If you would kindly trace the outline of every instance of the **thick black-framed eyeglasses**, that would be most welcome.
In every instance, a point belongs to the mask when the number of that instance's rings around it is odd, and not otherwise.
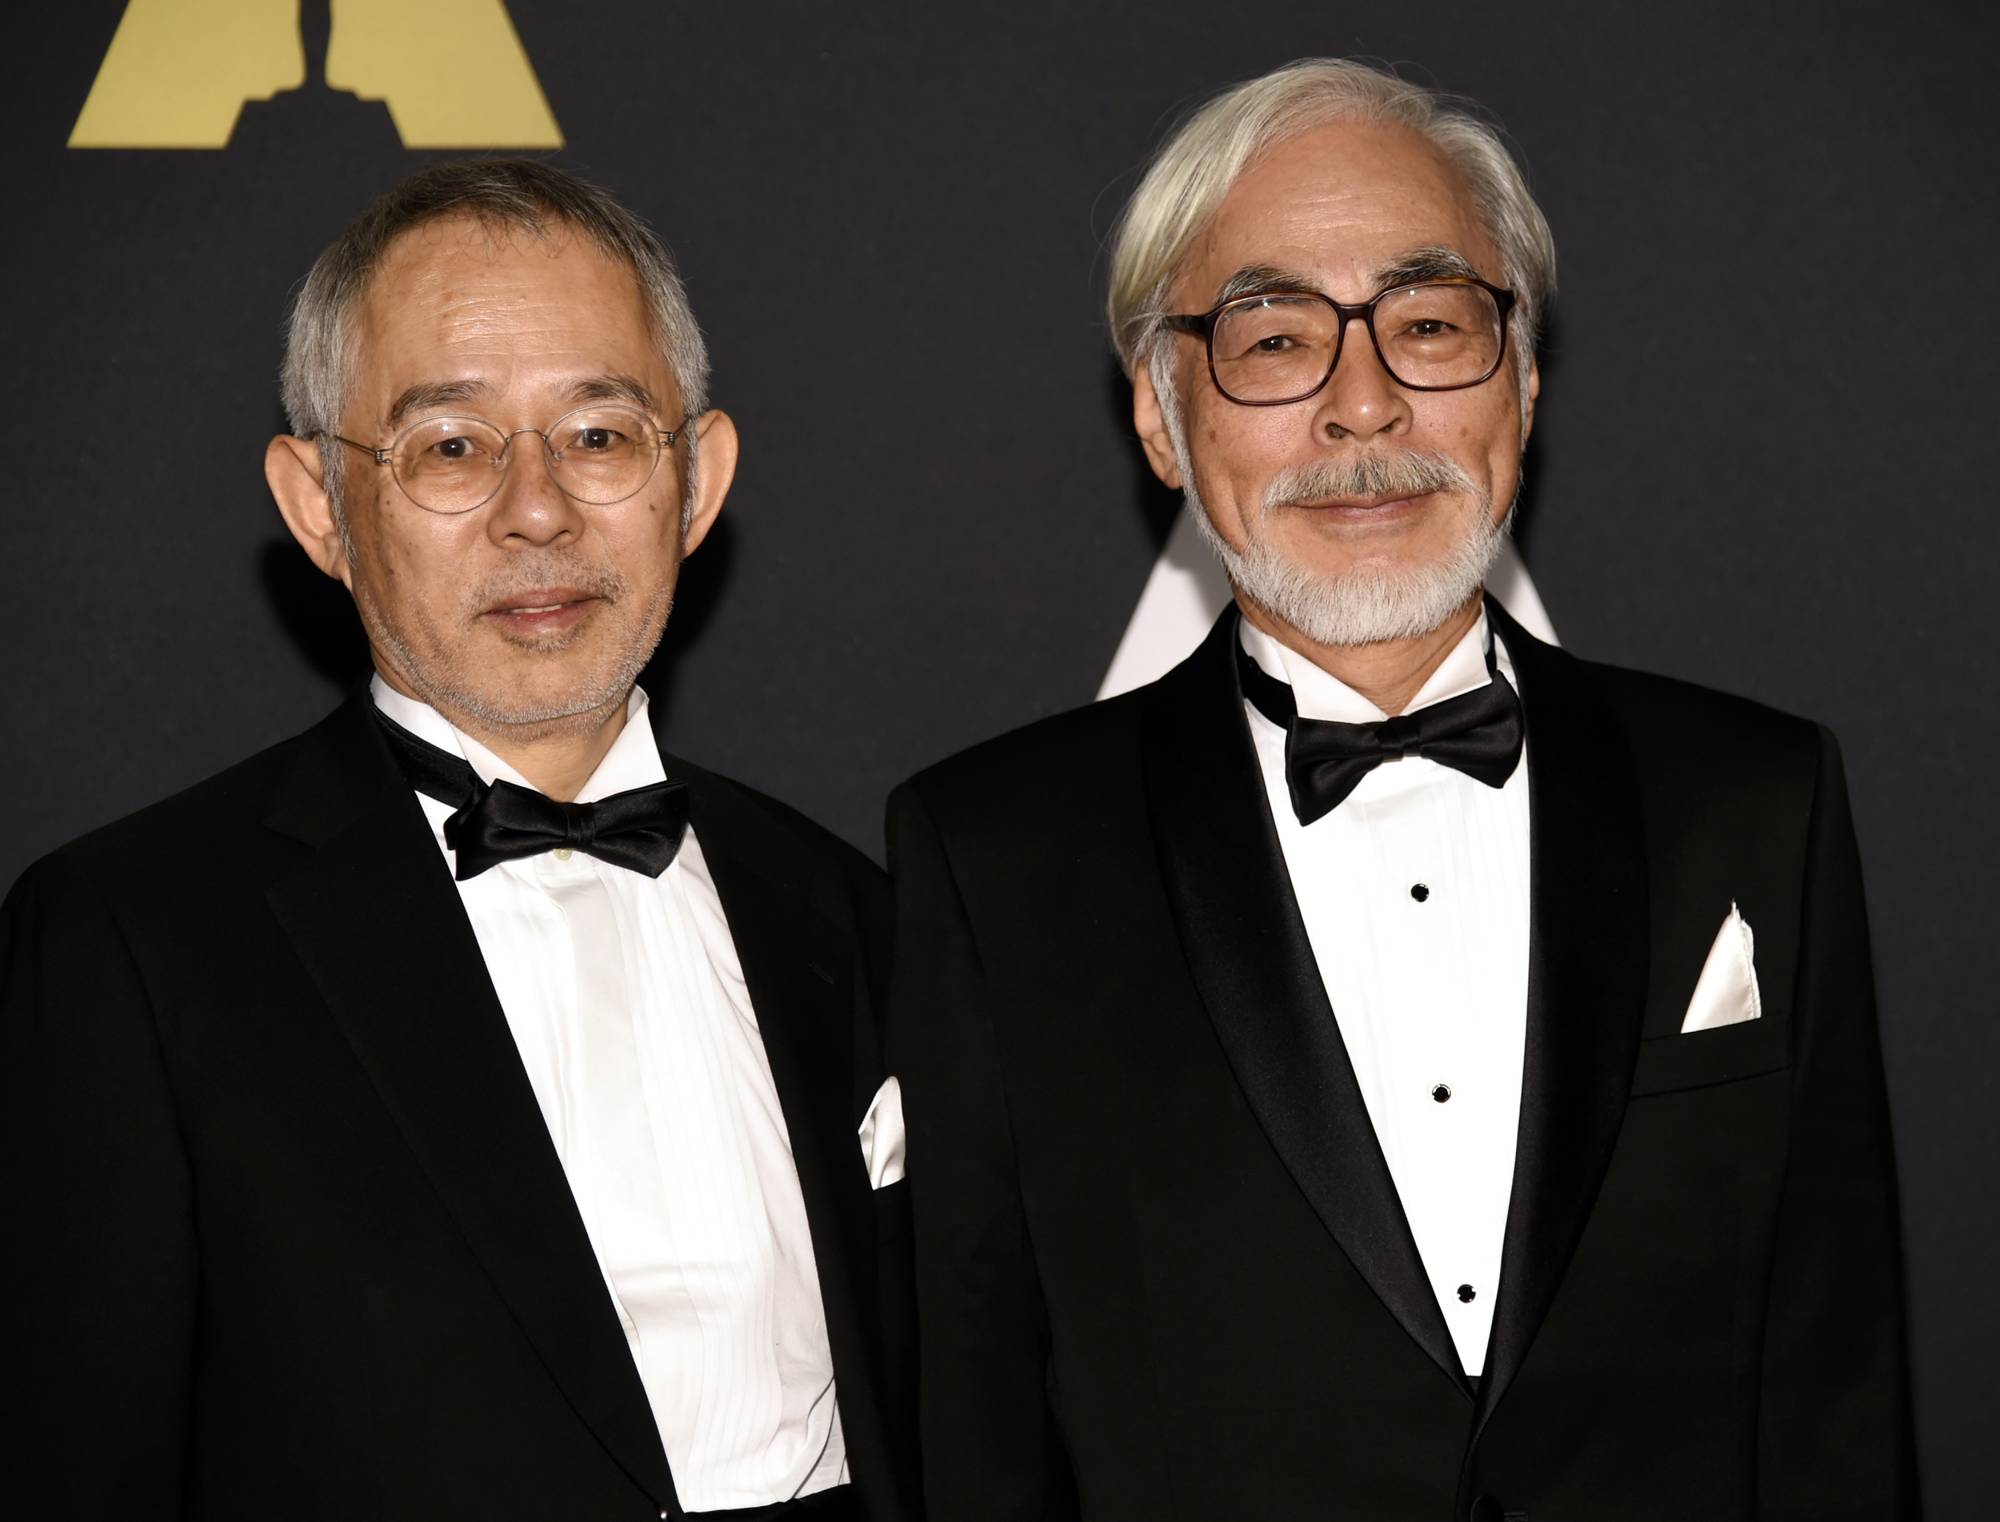
[[[1362,304],[1344,304],[1312,290],[1270,292],[1233,298],[1202,314],[1165,316],[1166,328],[1204,338],[1212,381],[1224,398],[1246,406],[1276,406],[1303,400],[1321,391],[1337,368],[1348,323],[1362,321],[1385,371],[1403,388],[1418,391],[1448,391],[1479,385],[1496,374],[1505,356],[1507,323],[1516,301],[1514,292],[1473,277],[1453,277],[1389,287]]]
[[[336,434],[325,436],[369,455],[377,465],[388,466],[401,491],[417,506],[435,514],[456,515],[476,510],[494,497],[505,479],[514,440],[524,433],[539,437],[552,479],[568,497],[588,505],[609,506],[637,494],[652,479],[660,457],[687,431],[688,418],[671,429],[661,429],[641,410],[620,404],[595,404],[570,411],[544,429],[504,430],[482,418],[452,415],[423,419],[402,430],[387,446],[377,447]]]

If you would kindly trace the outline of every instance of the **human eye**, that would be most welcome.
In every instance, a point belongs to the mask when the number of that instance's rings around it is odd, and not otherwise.
[[[1459,331],[1456,325],[1445,318],[1434,316],[1419,316],[1410,318],[1400,329],[1401,335],[1418,340],[1433,340],[1443,338]]]
[[[406,472],[429,476],[455,473],[493,462],[496,445],[487,427],[473,419],[442,417],[417,424],[406,434],[399,452]]]
[[[476,459],[485,453],[480,440],[470,434],[452,433],[432,440],[426,447],[426,452],[441,463],[454,463]]]
[[[1377,308],[1378,332],[1386,331],[1393,342],[1431,345],[1459,343],[1496,326],[1492,302],[1480,287],[1457,284],[1437,284],[1413,287],[1383,297]]]
[[[621,408],[592,409],[561,421],[551,445],[561,453],[599,460],[629,456],[637,450],[646,425],[643,416]]]
[[[601,453],[630,445],[629,436],[619,429],[600,424],[592,424],[578,429],[568,447],[588,453]]]
[[[1293,357],[1303,351],[1323,347],[1327,339],[1325,313],[1320,305],[1281,297],[1261,299],[1230,310],[1216,327],[1215,346],[1218,359],[1250,361]]]

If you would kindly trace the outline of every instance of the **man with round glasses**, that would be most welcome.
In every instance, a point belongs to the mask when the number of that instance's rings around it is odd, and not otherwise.
[[[781,805],[669,754],[637,677],[662,636],[682,563],[716,522],[737,458],[731,420],[707,405],[707,357],[673,262],[652,232],[603,192],[537,162],[495,161],[429,169],[378,200],[316,262],[292,310],[284,373],[291,432],[269,444],[266,473],[286,524],[317,565],[351,591],[376,668],[371,687],[306,734],[38,863],[8,899],[0,993],[0,1277],[8,1285],[6,1510],[35,1518],[793,1518],[887,1522],[914,1514],[907,1219],[897,1084],[881,1068],[869,985],[884,972],[887,884],[872,863]]]
[[[890,803],[899,920],[890,1045],[906,1096],[913,1157],[927,1497],[933,1514],[958,1519],[1134,1518],[1603,1519],[1891,1518],[1913,1515],[1894,1181],[1858,866],[1837,748],[1822,729],[1731,697],[1580,660],[1530,637],[1482,588],[1511,513],[1541,385],[1534,349],[1555,283],[1550,232],[1500,138],[1473,111],[1371,67],[1312,59],[1222,93],[1169,137],[1128,204],[1112,253],[1110,320],[1144,452],[1223,561],[1235,602],[1192,658],[1154,685],[989,743],[917,776]]]

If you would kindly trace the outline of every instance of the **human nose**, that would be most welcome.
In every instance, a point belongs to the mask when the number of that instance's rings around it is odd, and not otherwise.
[[[1384,367],[1366,319],[1359,314],[1344,319],[1340,348],[1333,371],[1315,400],[1314,427],[1332,439],[1367,439],[1379,434],[1395,434],[1408,431],[1412,420],[1409,394]]]
[[[573,540],[583,532],[584,518],[580,504],[564,492],[554,476],[552,454],[547,437],[538,430],[523,429],[509,437],[501,484],[488,519],[488,535],[497,543],[545,547]]]

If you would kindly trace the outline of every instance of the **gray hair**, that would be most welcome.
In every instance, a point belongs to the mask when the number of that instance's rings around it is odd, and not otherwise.
[[[672,255],[651,229],[604,190],[543,162],[505,158],[443,164],[411,176],[379,198],[319,256],[298,291],[288,320],[282,376],[283,401],[292,434],[319,441],[328,489],[339,515],[343,449],[335,440],[353,376],[355,312],[390,247],[402,234],[436,220],[464,216],[496,228],[516,227],[543,234],[564,225],[588,237],[603,254],[629,265],[639,283],[652,332],[674,377],[686,415],[690,420],[707,410],[708,362],[705,346]],[[684,513],[692,498],[694,433],[689,430],[690,464]]]
[[[1409,128],[1434,145],[1463,177],[1501,259],[1503,277],[1517,296],[1512,322],[1518,368],[1524,377],[1556,286],[1553,238],[1514,158],[1477,106],[1401,79],[1382,69],[1343,59],[1305,59],[1224,91],[1183,122],[1158,151],[1125,209],[1113,237],[1108,313],[1112,342],[1128,376],[1152,358],[1163,335],[1169,289],[1190,246],[1209,223],[1236,182],[1259,154],[1305,131],[1337,121],[1388,124]]]

